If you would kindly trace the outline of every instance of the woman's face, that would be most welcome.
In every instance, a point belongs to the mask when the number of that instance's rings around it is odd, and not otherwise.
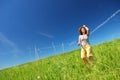
[[[82,33],[85,33],[85,29],[83,28],[81,29]]]

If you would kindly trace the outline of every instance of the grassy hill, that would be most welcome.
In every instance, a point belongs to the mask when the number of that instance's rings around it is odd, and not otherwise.
[[[78,50],[76,50],[66,53],[53,56],[43,59],[18,66],[2,70],[0,70],[0,80],[120,80],[120,39],[117,39],[112,41],[103,43],[95,46],[93,46],[93,52],[95,63],[89,68],[87,68],[83,62],[80,57],[80,49]]]

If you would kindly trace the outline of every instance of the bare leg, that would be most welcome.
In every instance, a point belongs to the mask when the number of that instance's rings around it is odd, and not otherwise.
[[[87,60],[86,58],[82,58],[82,59],[87,66],[88,67],[90,67],[90,65]]]
[[[89,56],[90,63],[91,61],[93,64],[93,56]]]

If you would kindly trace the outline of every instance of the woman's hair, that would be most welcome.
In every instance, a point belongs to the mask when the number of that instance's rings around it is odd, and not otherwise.
[[[86,28],[82,26],[82,27],[79,28],[78,31],[81,35],[83,35],[82,30],[83,27],[85,31],[85,34],[87,34],[87,32]]]

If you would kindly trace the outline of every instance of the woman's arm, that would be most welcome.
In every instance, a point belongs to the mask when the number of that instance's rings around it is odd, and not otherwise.
[[[81,39],[79,35],[78,41],[78,45],[79,47],[81,43]]]
[[[87,30],[87,34],[89,37],[90,31],[90,30]]]
[[[87,31],[87,35],[89,36],[90,32],[89,28],[86,26],[85,27]]]

